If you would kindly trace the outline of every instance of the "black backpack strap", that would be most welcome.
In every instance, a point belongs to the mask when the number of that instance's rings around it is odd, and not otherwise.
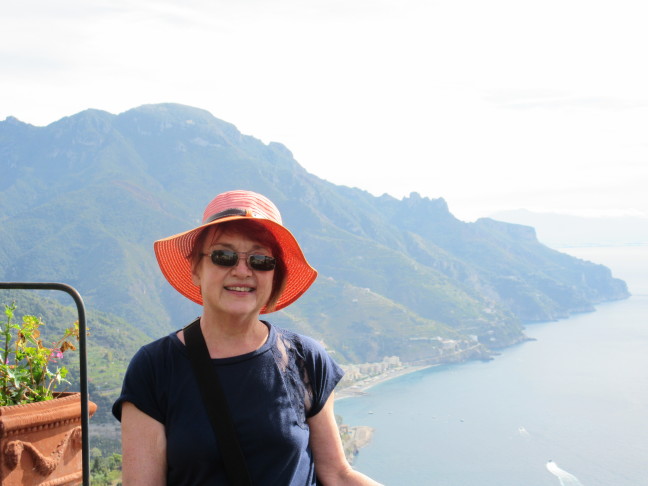
[[[185,341],[192,367],[200,388],[203,401],[221,450],[225,471],[233,486],[251,486],[251,481],[245,465],[245,461],[227,405],[226,398],[220,383],[218,374],[214,368],[200,326],[200,317],[183,329]]]

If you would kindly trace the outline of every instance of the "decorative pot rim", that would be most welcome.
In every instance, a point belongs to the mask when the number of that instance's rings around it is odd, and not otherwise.
[[[68,423],[81,422],[81,406],[80,399],[82,395],[78,392],[66,392],[57,394],[53,400],[0,407],[0,437],[2,437],[40,428],[52,428]],[[89,412],[91,416],[96,409],[96,404],[89,402]]]
[[[43,406],[41,405],[56,400],[66,400],[68,401],[76,399],[78,396],[80,399],[80,392],[55,392],[53,400],[47,400],[22,404],[0,406],[0,416],[7,414],[12,414],[14,410],[26,408],[39,408]]]

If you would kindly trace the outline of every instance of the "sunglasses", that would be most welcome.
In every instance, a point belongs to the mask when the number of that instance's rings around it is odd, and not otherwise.
[[[270,271],[274,269],[276,265],[276,258],[270,256],[259,254],[251,254],[247,252],[238,252],[231,250],[215,250],[208,254],[203,254],[203,256],[210,256],[212,262],[216,265],[226,267],[232,267],[236,266],[239,260],[239,255],[245,255],[248,266],[253,270],[262,271]]]

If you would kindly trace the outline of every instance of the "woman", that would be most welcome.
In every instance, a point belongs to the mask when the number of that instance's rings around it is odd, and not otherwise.
[[[345,459],[333,410],[333,390],[344,373],[315,340],[275,327],[259,318],[260,314],[282,309],[300,297],[315,280],[317,273],[307,262],[295,238],[282,224],[278,208],[265,197],[249,191],[232,191],[218,195],[206,208],[201,226],[156,242],[154,248],[159,265],[168,282],[184,296],[204,306],[202,314],[192,328],[200,330],[208,351],[210,364],[217,371],[252,485],[314,485],[317,481],[325,485],[374,485],[378,483],[353,470]],[[185,336],[190,336],[182,329],[145,346],[133,357],[125,377],[121,395],[113,407],[113,413],[122,422],[123,486],[172,485],[229,485],[219,446],[188,355]]]

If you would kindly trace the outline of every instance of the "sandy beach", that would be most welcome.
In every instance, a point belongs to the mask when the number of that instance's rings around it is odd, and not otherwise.
[[[336,400],[358,396],[366,394],[369,389],[379,384],[405,375],[436,366],[439,364],[432,364],[430,365],[407,365],[397,368],[391,369],[383,373],[376,375],[354,382],[351,384],[340,388],[336,390]]]

